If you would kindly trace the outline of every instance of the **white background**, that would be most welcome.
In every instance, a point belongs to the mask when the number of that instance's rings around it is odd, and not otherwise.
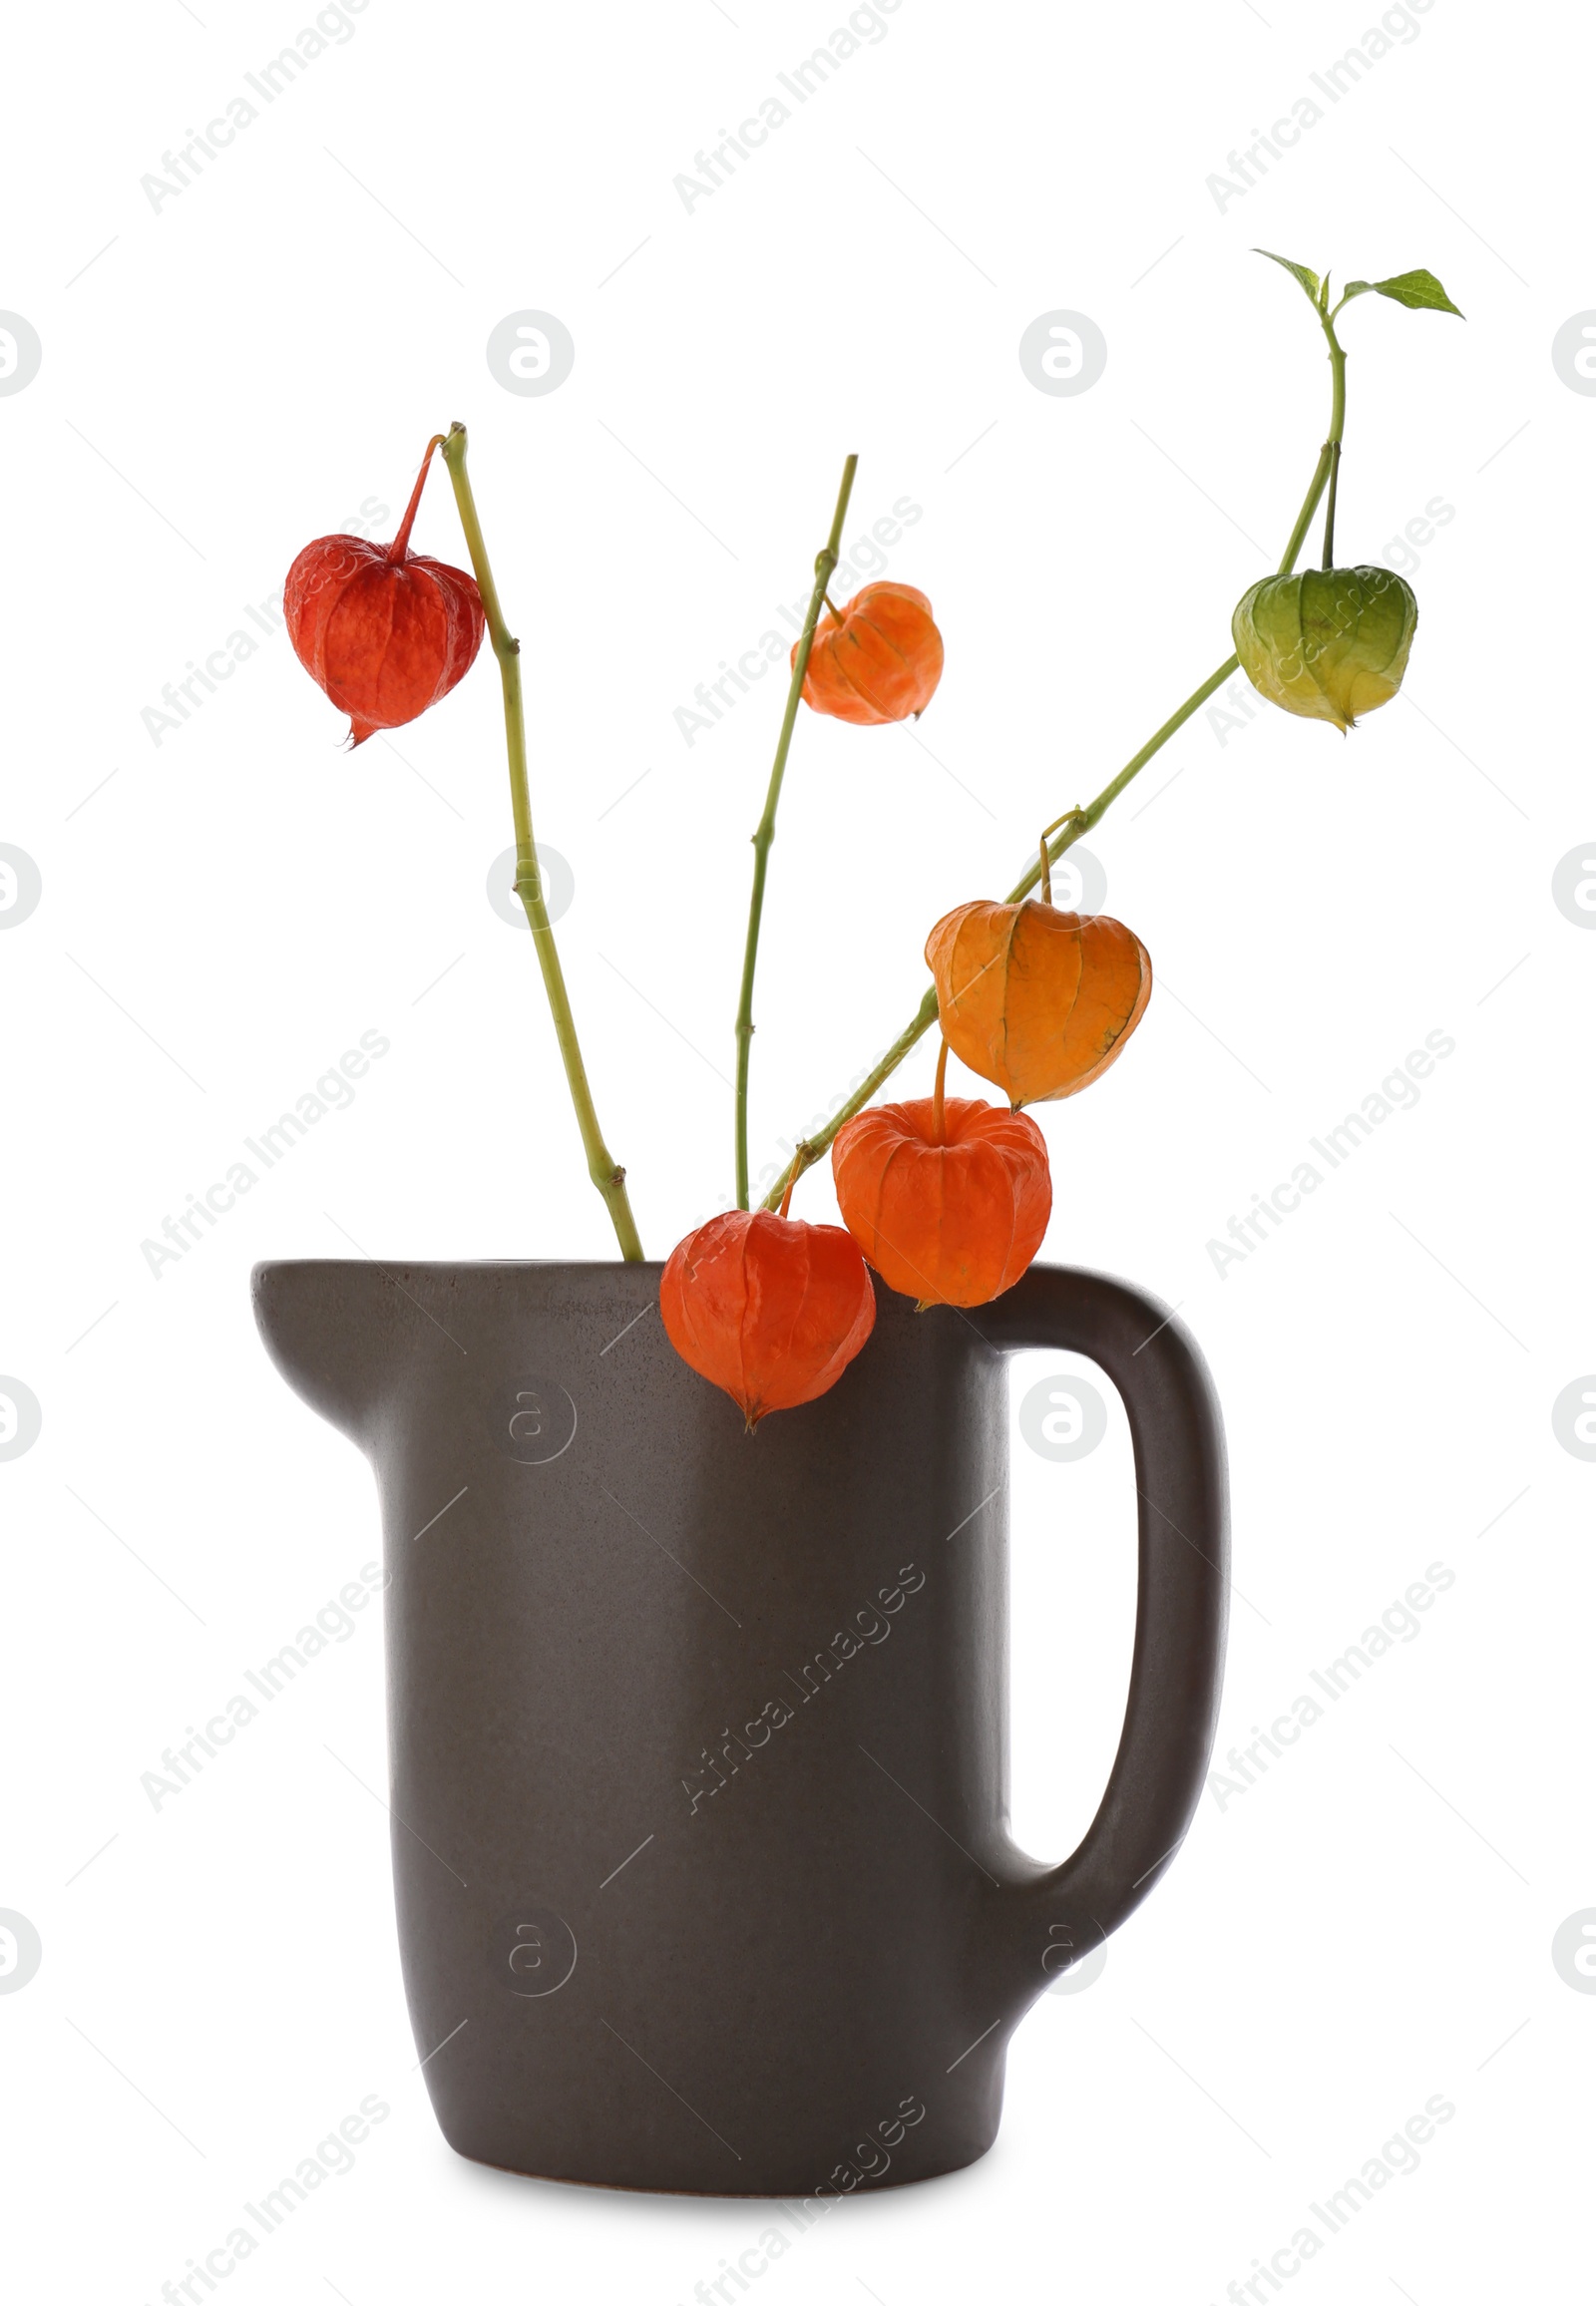
[[[1237,731],[1194,720],[1093,834],[1109,904],[1149,945],[1158,987],[1133,1046],[1091,1094],[1044,1111],[1056,1186],[1046,1257],[1116,1272],[1179,1306],[1214,1367],[1233,1450],[1238,1590],[1220,1746],[1251,1740],[1434,1561],[1455,1576],[1424,1622],[1245,1793],[1205,1798],[1185,1851],[1083,1992],[1045,1997],[1015,2041],[999,2143],[961,2177],[852,2202],[758,2279],[761,2298],[913,2305],[985,2295],[1218,2302],[1437,2093],[1456,2114],[1287,2287],[1320,2303],[1541,2295],[1576,2242],[1596,2005],[1553,1968],[1553,1931],[1595,1900],[1587,1774],[1592,1467],[1557,1444],[1551,1402],[1596,1362],[1588,1223],[1592,939],[1552,904],[1553,868],[1594,833],[1587,706],[1592,403],[1553,371],[1553,333],[1596,299],[1588,236],[1588,25],[1435,0],[1336,105],[1311,84],[1380,14],[1290,0],[1090,12],[914,1],[690,213],[671,183],[846,17],[812,0],[449,11],[378,0],[189,188],[154,209],[140,182],[311,19],[282,0],[160,0],[15,19],[2,303],[39,331],[41,372],[1,406],[9,707],[1,830],[43,873],[39,910],[0,939],[8,1128],[0,1366],[42,1403],[40,1440],[3,1464],[4,1906],[41,1933],[39,1975],[0,2003],[0,2145],[15,2296],[152,2303],[368,2093],[392,2114],[226,2288],[236,2300],[685,2299],[770,2223],[758,2205],[618,2197],[504,2177],[455,2158],[432,2124],[398,1986],[382,1808],[383,1701],[375,1613],[159,1813],[139,1781],[378,1551],[366,1467],[275,1378],[248,1320],[246,1270],[262,1255],[607,1255],[606,1221],[584,1176],[526,941],[489,910],[484,877],[511,837],[492,664],[419,724],[355,753],[278,633],[157,746],[140,714],[274,594],[296,550],[375,498],[389,536],[428,435],[458,417],[529,681],[537,822],[577,879],[560,932],[604,1122],[652,1254],[728,1199],[733,1006],[752,831],[781,704],[773,681],[687,747],[671,715],[804,589],[846,450],[861,454],[850,540],[904,496],[924,511],[889,568],[933,596],[948,672],[918,735],[801,721],[772,871],[754,1069],[756,1169],[893,1036],[920,997],[924,934],[950,905],[1008,886],[1042,822],[1090,796],[1227,650],[1231,603],[1279,555],[1324,435],[1329,376],[1312,313],[1256,242],[1344,276],[1434,268],[1467,322],[1364,298],[1343,316],[1352,376],[1339,557],[1375,561],[1433,498],[1454,512],[1417,556],[1421,623],[1404,694],[1348,738],[1263,708]],[[1060,1855],[1090,1815],[1115,1739],[1129,1631],[1130,1477],[1121,1427],[1081,1466],[1045,1466],[1016,1441],[1015,1826],[1032,1849]],[[370,1027],[393,1044],[358,1093],[158,1280],[140,1246]],[[1434,1030],[1456,1052],[1257,1253],[1219,1273],[1206,1246]],[[489,330],[528,306],[559,314],[578,350],[560,391],[516,398],[488,373]],[[1019,370],[1020,331],[1057,306],[1095,319],[1109,362],[1088,393],[1046,397]],[[1223,210],[1205,180],[1306,93],[1326,116]],[[416,543],[464,558],[440,476]]]

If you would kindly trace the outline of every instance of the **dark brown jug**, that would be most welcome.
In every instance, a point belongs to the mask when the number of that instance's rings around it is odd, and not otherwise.
[[[830,1393],[745,1435],[735,1406],[677,1359],[658,1322],[658,1265],[525,1263],[403,1266],[315,1262],[256,1268],[256,1317],[276,1364],[302,1397],[365,1450],[379,1479],[386,1544],[393,1858],[403,1967],[415,2038],[441,2128],[460,2153],[520,2172],[633,2188],[799,2196],[930,2177],[970,2163],[996,2137],[1007,2036],[1061,1966],[1090,1952],[1146,1894],[1183,1837],[1202,1785],[1218,1701],[1226,1604],[1226,1488],[1221,1424],[1204,1366],[1185,1332],[1148,1298],[1097,1275],[1040,1267],[977,1315],[914,1308],[882,1289],[873,1339]],[[1119,1388],[1129,1413],[1139,1494],[1139,1598],[1124,1733],[1099,1810],[1075,1854],[1050,1868],[1019,1853],[1007,1836],[1006,1351],[1032,1345],[1090,1354]]]

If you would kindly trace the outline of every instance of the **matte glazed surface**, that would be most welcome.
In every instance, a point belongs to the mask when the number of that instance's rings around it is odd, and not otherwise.
[[[1222,1432],[1201,1358],[1162,1307],[1105,1278],[1041,1267],[973,1318],[881,1295],[876,1335],[830,1394],[744,1434],[738,1410],[676,1359],[657,1320],[658,1266],[268,1264],[255,1271],[256,1318],[283,1375],[372,1459],[385,1526],[394,1865],[402,1956],[415,2039],[443,2133],[462,2154],[528,2173],[637,2188],[798,2195],[935,2176],[983,2154],[997,2133],[1007,2035],[1064,1961],[1086,1953],[1146,1895],[1185,1830],[1203,1781],[1219,1692],[1225,1607],[1226,1506]],[[1126,1396],[1140,1491],[1140,1596],[1126,1732],[1097,1819],[1070,1860],[1044,1869],[1012,1847],[1006,1829],[1006,1351],[1025,1345],[1089,1352]]]

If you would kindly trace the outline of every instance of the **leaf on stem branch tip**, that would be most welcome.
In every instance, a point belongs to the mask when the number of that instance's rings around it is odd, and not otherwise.
[[[1358,281],[1349,283],[1344,293],[1344,301],[1366,292],[1377,292],[1411,309],[1427,309],[1451,313],[1459,317],[1465,317],[1451,301],[1437,278],[1426,269],[1418,268],[1378,282]]]
[[[1319,276],[1308,267],[1267,250],[1256,248],[1254,252],[1261,253],[1293,274],[1312,301],[1317,301],[1321,284]]]

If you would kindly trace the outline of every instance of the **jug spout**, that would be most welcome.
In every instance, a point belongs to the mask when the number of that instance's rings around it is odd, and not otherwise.
[[[385,1301],[395,1293],[381,1269],[367,1262],[309,1260],[263,1262],[252,1268],[251,1297],[258,1331],[279,1372],[306,1403],[361,1447],[366,1449],[385,1373],[391,1366],[390,1310]]]

